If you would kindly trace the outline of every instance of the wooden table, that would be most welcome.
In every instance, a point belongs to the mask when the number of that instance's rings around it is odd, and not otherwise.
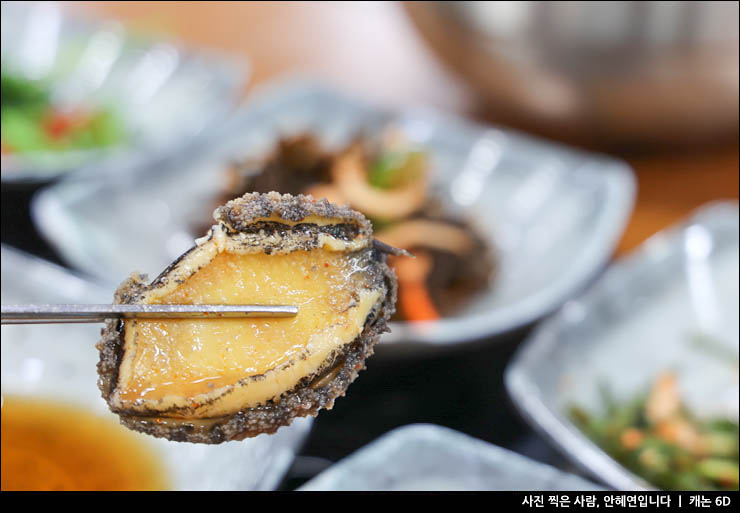
[[[466,86],[442,66],[426,47],[398,3],[381,3],[235,2],[79,2],[97,11],[126,21],[127,25],[143,31],[153,31],[174,37],[189,45],[207,47],[228,52],[250,64],[252,71],[250,88],[289,73],[310,75],[343,89],[385,104],[394,105],[426,103],[447,111],[480,118],[476,99]],[[638,193],[634,212],[618,248],[617,254],[625,253],[656,232],[677,221],[702,204],[713,200],[738,198],[738,146],[736,142],[700,148],[674,148],[658,152],[637,154],[611,153],[628,161],[637,173]],[[488,115],[487,121],[497,122]]]

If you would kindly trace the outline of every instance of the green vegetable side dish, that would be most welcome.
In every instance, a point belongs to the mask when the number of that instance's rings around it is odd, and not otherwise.
[[[671,373],[659,376],[649,393],[628,402],[618,403],[606,389],[601,389],[605,410],[601,416],[591,414],[578,407],[571,407],[570,415],[579,428],[607,453],[628,469],[662,490],[738,490],[738,423],[726,419],[704,420],[695,418],[683,405],[678,394],[675,377]]]
[[[368,168],[367,181],[373,187],[384,190],[390,190],[411,184],[415,181],[423,179],[427,164],[427,154],[421,151],[400,149],[386,149],[370,162]],[[379,231],[393,226],[394,222],[377,217],[370,216],[374,231]]]
[[[381,154],[371,163],[368,176],[369,183],[375,187],[383,189],[390,189],[404,186],[417,180],[424,174],[426,166],[426,156],[423,152],[417,151],[408,151],[390,150]]]
[[[76,109],[71,111],[58,110],[51,102],[48,89],[41,83],[21,78],[2,72],[2,103],[1,122],[2,154],[19,154],[49,151],[80,150],[110,147],[120,142],[124,136],[123,126],[111,110],[100,108],[93,110]]]

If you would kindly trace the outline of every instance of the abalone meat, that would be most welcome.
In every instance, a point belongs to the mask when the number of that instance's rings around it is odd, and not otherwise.
[[[126,427],[170,440],[203,443],[219,443],[273,432],[300,416],[315,416],[321,408],[331,408],[336,398],[342,395],[361,369],[395,309],[396,278],[385,262],[389,247],[373,240],[370,222],[358,212],[307,196],[271,194],[248,193],[215,210],[216,223],[202,239],[149,284],[144,276],[134,274],[120,286],[115,295],[115,303],[164,304],[290,304],[298,306],[298,314],[291,318],[237,319],[145,319],[108,320],[100,342],[99,385],[105,399]]]

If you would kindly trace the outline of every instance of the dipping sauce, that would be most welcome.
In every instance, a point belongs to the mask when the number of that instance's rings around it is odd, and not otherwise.
[[[110,490],[161,490],[169,488],[162,467],[144,441],[114,420],[99,416],[82,408],[60,402],[5,395],[2,407],[1,450],[1,487],[3,491],[18,490],[76,490],[85,491]]]

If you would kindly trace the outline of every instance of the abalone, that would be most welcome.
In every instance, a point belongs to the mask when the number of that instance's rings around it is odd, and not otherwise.
[[[373,240],[370,222],[358,212],[307,196],[250,193],[227,203],[213,212],[217,225],[149,284],[145,276],[134,274],[115,291],[114,303],[171,304],[295,304],[299,310],[294,318],[234,319],[107,320],[100,343],[99,384],[104,399],[126,427],[170,440],[213,444],[273,432],[300,416],[314,416],[322,409],[330,409],[365,365],[396,306],[396,278],[385,260],[390,247]]]

